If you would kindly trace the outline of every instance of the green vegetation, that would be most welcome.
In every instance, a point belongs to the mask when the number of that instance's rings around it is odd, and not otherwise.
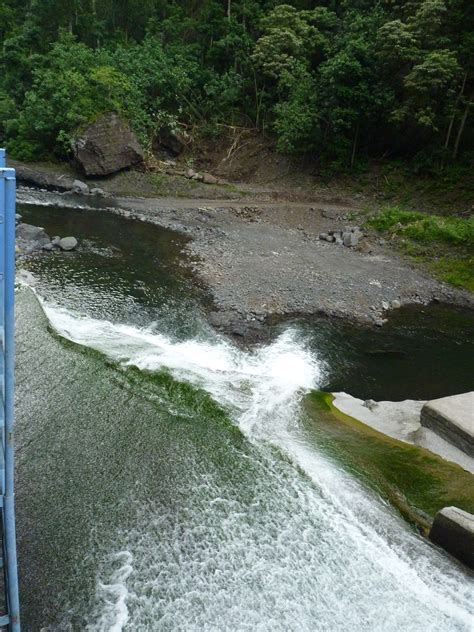
[[[433,215],[405,210],[398,207],[389,207],[382,210],[368,220],[368,225],[389,235],[392,239],[398,237],[397,242],[407,254],[426,264],[442,279],[454,285],[460,286],[474,291],[474,259],[473,255],[474,241],[474,215],[467,218],[462,217]]]
[[[318,439],[329,453],[346,465],[354,473],[371,485],[383,496],[387,498],[408,520],[418,525],[423,531],[427,531],[436,512],[446,506],[454,505],[473,513],[474,509],[473,476],[458,466],[447,461],[424,449],[390,438],[336,409],[333,404],[333,397],[330,393],[314,392],[306,398],[306,409],[310,416],[311,428],[318,433]]]
[[[380,231],[388,231],[393,234],[406,236],[423,243],[434,242],[469,246],[474,246],[474,215],[467,219],[452,216],[446,217],[435,215],[427,215],[423,213],[408,211],[395,207],[385,209],[369,220],[368,224]]]
[[[0,141],[6,144],[12,155],[20,159],[67,158],[71,140],[78,129],[102,113],[114,109],[129,120],[147,148],[162,128],[195,138],[202,134],[215,138],[231,125],[275,134],[280,151],[310,154],[336,169],[351,167],[373,156],[410,160],[412,167],[422,170],[460,160],[468,161],[474,147],[473,107],[474,91],[474,4],[469,0],[295,0],[284,3],[273,0],[124,0],[86,1],[57,0],[3,0],[0,9],[0,34],[3,44],[0,54]]]

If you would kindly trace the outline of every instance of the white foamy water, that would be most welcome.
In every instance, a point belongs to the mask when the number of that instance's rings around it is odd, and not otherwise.
[[[107,584],[100,579],[97,584],[96,595],[97,599],[95,613],[92,614],[93,623],[87,625],[88,632],[120,632],[126,624],[128,620],[128,611],[126,603],[128,595],[127,585],[127,581],[133,571],[133,557],[129,551],[123,551],[111,556],[110,563],[113,569]]]
[[[253,445],[249,458],[256,473],[248,500],[233,496],[210,476],[196,484],[195,496],[176,514],[153,509],[152,501],[144,510],[135,530],[120,536],[119,547],[134,559],[126,558],[119,571],[114,571],[116,559],[98,583],[96,615],[89,630],[185,630],[336,631],[361,629],[378,632],[472,630],[474,592],[466,574],[446,556],[416,535],[392,510],[308,442],[299,424],[299,406],[302,395],[318,385],[323,368],[299,339],[296,331],[288,330],[268,346],[245,353],[218,337],[212,343],[193,340],[180,343],[150,330],[88,318],[45,304],[44,309],[56,332],[72,341],[99,351],[113,360],[148,371],[169,370],[175,378],[205,389],[229,414]]]

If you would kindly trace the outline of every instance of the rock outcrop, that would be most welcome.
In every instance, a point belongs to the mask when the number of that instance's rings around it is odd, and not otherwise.
[[[455,507],[446,507],[437,513],[429,534],[430,540],[437,544],[471,568],[474,568],[474,515]]]
[[[48,252],[52,252],[56,250],[69,251],[75,250],[78,246],[78,242],[76,238],[72,236],[62,238],[55,236],[52,240],[43,228],[24,223],[18,223],[16,227],[16,253],[17,257],[27,256],[39,251]]]
[[[143,161],[144,153],[135,135],[128,124],[115,113],[107,113],[100,117],[86,128],[73,142],[73,151],[76,161],[87,176],[104,176],[130,167]]]
[[[471,392],[438,399],[427,402],[421,412],[421,425],[430,429],[457,447],[470,456],[474,458],[474,391]]]

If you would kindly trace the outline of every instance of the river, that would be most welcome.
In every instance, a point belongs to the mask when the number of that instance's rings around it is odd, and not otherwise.
[[[61,209],[28,204],[20,208],[24,220],[44,226],[51,235],[75,234],[82,245],[78,253],[42,255],[28,263],[32,279],[17,291],[17,481],[18,533],[24,630],[293,631],[422,631],[471,630],[474,611],[472,586],[463,568],[420,536],[381,496],[344,468],[309,429],[302,398],[313,389],[342,389],[364,398],[430,397],[469,388],[468,368],[473,348],[465,339],[467,315],[454,311],[409,310],[376,335],[350,325],[329,323],[323,319],[274,325],[269,342],[252,348],[240,347],[212,330],[204,318],[211,299],[183,264],[185,238],[150,225],[128,221],[98,210]]]

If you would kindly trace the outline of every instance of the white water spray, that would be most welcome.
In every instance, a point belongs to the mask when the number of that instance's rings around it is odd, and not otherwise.
[[[177,557],[173,547],[180,547],[179,536],[173,546],[161,536],[173,516],[147,515],[143,526],[129,536],[128,548],[134,547],[134,575],[124,573],[120,582],[106,581],[98,588],[98,599],[105,607],[90,630],[121,630],[128,618],[130,629],[139,629],[144,616],[154,619],[156,630],[306,630],[337,631],[357,628],[380,632],[397,632],[401,630],[470,630],[473,617],[472,592],[462,571],[414,533],[385,505],[308,443],[298,424],[298,408],[302,394],[317,386],[323,370],[318,361],[304,346],[296,331],[288,330],[273,343],[252,353],[241,351],[219,337],[213,342],[188,341],[180,343],[153,331],[80,316],[64,309],[42,304],[55,331],[71,341],[98,350],[114,360],[147,371],[169,370],[176,379],[188,382],[207,391],[228,411],[245,435],[260,449],[268,481],[255,481],[256,514],[223,497],[219,488],[208,492],[215,495],[212,504],[201,507],[186,535],[187,552]],[[308,478],[282,464],[266,446],[277,446],[306,473]],[[260,506],[263,501],[270,506],[263,516]],[[111,627],[103,627],[113,617]]]

